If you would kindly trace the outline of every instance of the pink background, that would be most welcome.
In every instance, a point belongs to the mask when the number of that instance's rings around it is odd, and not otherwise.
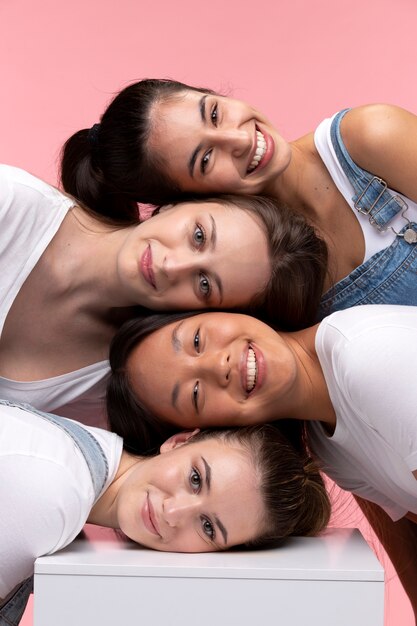
[[[21,166],[52,183],[56,182],[57,162],[60,146],[73,131],[94,124],[112,94],[133,80],[145,77],[170,77],[208,87],[246,99],[265,112],[289,140],[314,128],[319,121],[340,108],[368,102],[385,101],[398,104],[417,112],[416,47],[417,4],[412,0],[259,0],[252,2],[241,0],[72,0],[0,0],[0,49],[1,69],[0,126],[0,161]],[[388,571],[386,626],[411,626],[413,622],[409,606],[392,574]],[[350,523],[355,516],[351,512],[343,522]],[[22,624],[29,626],[31,619],[29,613]]]

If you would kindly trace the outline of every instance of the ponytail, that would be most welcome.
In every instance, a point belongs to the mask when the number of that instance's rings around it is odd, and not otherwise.
[[[138,222],[138,210],[137,203],[126,194],[121,193],[109,187],[105,180],[99,164],[99,128],[96,132],[95,145],[91,138],[91,129],[84,129],[77,132],[68,139],[62,148],[61,157],[61,182],[65,191],[81,201],[83,205],[98,215],[114,220],[117,224],[130,225]]]

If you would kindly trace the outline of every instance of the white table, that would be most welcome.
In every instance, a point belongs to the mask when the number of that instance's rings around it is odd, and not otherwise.
[[[60,552],[37,560],[35,566],[34,626],[221,626],[225,625],[262,626],[383,626],[384,576],[382,567],[357,530],[340,529],[329,531],[321,538],[293,538],[279,549],[258,551],[241,551],[205,554],[182,554],[154,552],[116,541],[100,541],[78,540]]]

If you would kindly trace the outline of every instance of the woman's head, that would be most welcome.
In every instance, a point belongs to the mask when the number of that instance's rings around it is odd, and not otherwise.
[[[65,144],[62,155],[61,176],[64,189],[98,212],[129,219],[136,210],[136,201],[164,204],[168,201],[186,199],[189,195],[221,193],[267,194],[273,182],[287,167],[291,159],[290,148],[264,116],[244,102],[221,96],[209,90],[190,86],[171,80],[148,79],[132,84],[120,92],[109,105],[102,117],[100,125],[75,133]]]
[[[298,454],[275,427],[267,425],[242,429],[193,433],[179,433],[162,445],[160,455],[142,460],[124,481],[116,498],[117,517],[121,529],[132,539],[148,547],[164,551],[203,552],[229,548],[235,545],[263,546],[292,535],[314,535],[321,531],[328,522],[330,506],[322,480],[316,467],[306,454]]]
[[[156,315],[127,322],[112,342],[110,352],[111,376],[107,392],[108,412],[111,428],[122,436],[129,446],[135,446],[135,442],[142,442],[144,449],[158,444],[158,438],[168,434],[173,427],[192,428],[197,427],[234,426],[271,421],[280,417],[291,417],[297,402],[303,371],[298,357],[288,336],[279,334],[262,322],[246,315],[217,312],[195,314]]]
[[[260,317],[288,329],[295,329],[314,322],[322,293],[327,263],[327,247],[304,218],[284,207],[278,209],[276,203],[265,197],[237,196],[222,197],[178,204],[162,208],[159,213],[136,228],[127,239],[118,259],[120,280],[126,280],[134,301],[135,295],[142,305],[154,310],[210,308],[230,308],[254,312]]]

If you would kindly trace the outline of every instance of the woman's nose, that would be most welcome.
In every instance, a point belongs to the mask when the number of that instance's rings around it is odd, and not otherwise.
[[[223,388],[227,387],[229,385],[231,378],[231,371],[230,356],[226,350],[209,350],[201,356],[201,361],[200,366],[203,371],[202,373],[208,378],[212,380],[219,386]]]
[[[194,269],[197,260],[184,252],[180,255],[177,253],[171,252],[167,253],[164,258],[162,269],[163,272],[171,284],[176,283],[188,276]]]
[[[183,493],[174,495],[165,499],[163,503],[163,515],[167,524],[173,528],[186,524],[188,520],[198,512],[200,505],[198,496],[190,493],[183,492]]]
[[[221,147],[230,151],[234,157],[238,157],[247,153],[251,150],[254,140],[249,131],[239,128],[222,128],[224,129],[213,130],[214,143]]]

